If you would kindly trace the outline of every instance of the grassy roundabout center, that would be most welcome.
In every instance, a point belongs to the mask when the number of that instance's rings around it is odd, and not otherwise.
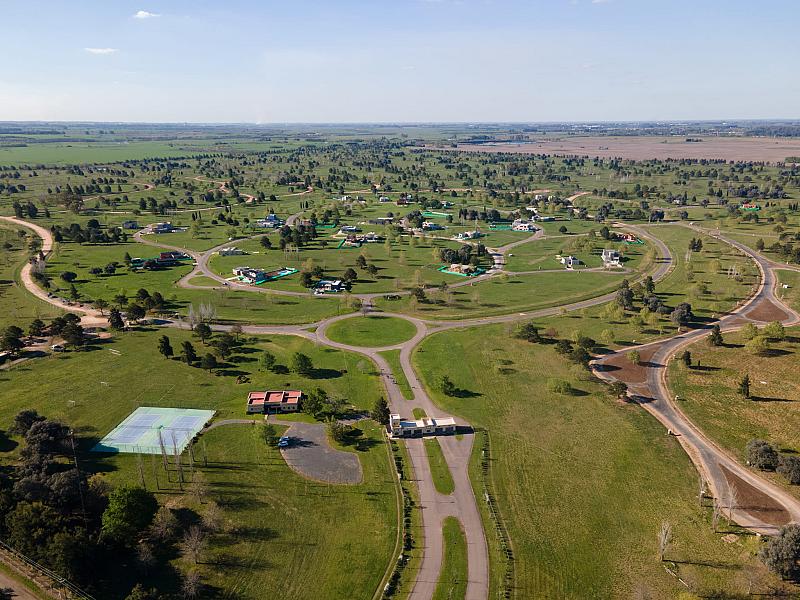
[[[341,320],[331,324],[326,333],[329,338],[336,342],[355,346],[372,347],[380,347],[396,345],[411,339],[417,331],[413,323],[401,318],[375,315],[376,316],[356,317]]]

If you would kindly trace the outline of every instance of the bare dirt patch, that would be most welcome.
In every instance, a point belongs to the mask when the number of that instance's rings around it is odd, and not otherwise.
[[[638,350],[640,356],[640,360],[639,364],[634,364],[627,358],[627,353],[623,351],[613,355],[606,360],[602,361],[601,365],[604,372],[612,377],[629,385],[640,384],[646,383],[649,369],[659,366],[650,362],[650,360],[660,346],[652,345]]]
[[[790,522],[790,516],[786,509],[777,502],[733,473],[724,466],[719,465],[729,485],[735,488],[738,498],[738,505],[733,509],[745,512],[768,524],[780,527]]]
[[[787,157],[800,156],[800,140],[788,138],[757,138],[753,137],[731,138],[701,137],[702,142],[686,142],[684,137],[639,136],[635,137],[571,136],[560,138],[539,140],[528,143],[459,144],[454,148],[441,148],[477,152],[533,153],[538,154],[571,155],[610,158],[617,157],[634,160],[657,159],[720,159],[736,161],[784,162]]]
[[[788,319],[790,315],[784,310],[769,300],[761,300],[756,306],[752,308],[746,313],[749,318],[763,322],[782,321]]]

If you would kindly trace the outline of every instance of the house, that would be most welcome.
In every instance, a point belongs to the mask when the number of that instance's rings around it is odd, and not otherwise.
[[[269,213],[264,219],[257,220],[254,224],[255,227],[264,228],[277,228],[282,227],[285,221],[277,217],[274,213]]]
[[[350,247],[361,247],[363,243],[362,237],[354,235],[355,234],[351,234],[346,236],[345,240],[342,243],[343,246]]]
[[[457,234],[454,239],[459,241],[466,240],[476,239],[482,237],[483,235],[481,232],[476,230],[477,231],[470,231],[462,232]]]
[[[429,221],[424,221],[422,224],[422,230],[427,231],[446,230],[446,227]]]
[[[454,207],[453,206],[453,202],[447,201],[442,201],[441,203],[441,207],[445,209]]]
[[[612,235],[613,239],[629,243],[637,243],[640,241],[638,237],[631,233],[623,232],[614,232]]]
[[[243,281],[250,284],[257,284],[266,281],[267,273],[261,269],[257,269],[246,266],[238,267],[233,269],[233,274],[238,277]]]
[[[571,269],[583,263],[581,260],[574,256],[569,255],[567,256],[560,256],[559,259],[561,263],[568,269]]]
[[[137,221],[133,220],[127,220],[122,222],[122,228],[125,229],[131,230],[140,228]]]
[[[387,225],[393,223],[395,219],[394,217],[376,217],[378,218],[369,219],[368,222],[369,224],[380,225]]]
[[[471,275],[477,271],[477,267],[473,265],[469,264],[464,264],[454,263],[448,267],[447,271],[451,273],[455,273],[467,275]]]
[[[164,266],[175,265],[180,261],[192,259],[189,255],[185,253],[177,251],[164,251],[166,252],[161,252],[155,261],[158,265]]]
[[[221,248],[218,252],[218,256],[225,256],[244,255],[245,253],[244,251],[236,247],[231,247]]]
[[[301,391],[297,390],[268,390],[266,391],[252,391],[248,393],[247,410],[247,414],[269,414],[295,412],[299,410],[303,395]]]
[[[345,292],[347,288],[345,284],[342,280],[326,280],[324,279],[317,282],[314,286],[315,292],[317,294]]]
[[[361,231],[361,229],[356,226],[346,225],[341,227],[339,233],[340,235],[344,235],[352,233],[357,233]]]
[[[419,437],[427,435],[440,435],[455,434],[457,427],[454,418],[426,418],[415,420],[403,420],[399,414],[391,414],[389,426],[391,437]]]
[[[530,232],[532,231],[536,231],[537,229],[533,222],[528,220],[522,219],[515,219],[512,224],[512,230],[517,231],[526,231]]]
[[[149,231],[156,234],[165,233],[170,233],[177,230],[170,222],[161,222],[159,223],[154,223],[149,226]]]
[[[397,199],[396,204],[398,206],[405,206],[409,204],[409,202],[405,197],[401,196],[401,197]]]
[[[374,232],[369,232],[360,237],[360,241],[368,243],[377,243],[385,241],[384,237],[379,235]]]
[[[604,267],[617,267],[621,266],[621,257],[618,251],[611,249],[602,249],[602,259]]]

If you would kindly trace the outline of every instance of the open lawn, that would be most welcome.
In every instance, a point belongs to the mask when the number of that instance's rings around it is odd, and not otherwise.
[[[489,429],[492,439],[492,468],[497,498],[514,546],[517,594],[522,598],[583,597],[604,598],[633,596],[636,589],[643,588],[653,597],[673,597],[685,589],[665,571],[657,558],[656,534],[662,521],[668,520],[674,528],[674,543],[667,555],[671,567],[697,591],[724,590],[742,592],[748,589],[748,572],[756,575],[759,589],[776,582],[752,556],[758,542],[745,536],[728,545],[712,532],[709,509],[697,507],[695,470],[675,439],[666,435],[659,424],[638,407],[620,404],[608,396],[605,386],[590,379],[584,369],[570,365],[550,347],[510,339],[502,326],[440,333],[428,338],[414,355],[414,363],[435,400],[447,411],[461,415],[475,426]],[[433,383],[446,373],[461,391],[457,397],[445,397]],[[545,382],[554,378],[569,381],[577,391],[566,396],[551,392]],[[501,559],[493,554],[495,568],[500,568]],[[492,523],[486,522],[486,531],[493,531]]]
[[[752,439],[765,439],[780,450],[795,453],[800,451],[800,382],[787,374],[796,371],[800,346],[800,328],[787,329],[787,341],[774,343],[768,356],[755,356],[742,347],[747,342],[739,332],[724,335],[725,346],[713,347],[702,340],[689,347],[694,366],[688,369],[677,360],[670,365],[668,379],[671,391],[680,397],[680,406],[700,429],[742,461],[746,460],[745,446]],[[746,399],[738,393],[739,383],[745,374],[749,374],[752,399]],[[791,488],[795,494],[800,495],[800,490]],[[785,481],[781,476],[776,481]]]
[[[326,332],[330,339],[340,343],[357,346],[374,347],[392,346],[411,339],[416,334],[416,328],[413,323],[401,318],[384,316],[367,316],[363,317],[354,317],[338,321],[330,325]]]
[[[462,600],[465,596],[468,578],[466,540],[460,522],[454,517],[446,517],[443,521],[442,527],[444,540],[444,557],[438,583],[433,596],[433,600]]]

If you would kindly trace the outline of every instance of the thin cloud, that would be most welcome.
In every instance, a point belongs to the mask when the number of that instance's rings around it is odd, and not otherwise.
[[[138,19],[147,19],[160,17],[162,15],[144,10],[138,10],[133,16],[133,18]]]
[[[611,2],[611,0],[591,0],[591,3],[594,4],[606,4]]]
[[[83,49],[90,54],[99,55],[109,55],[118,52],[118,48],[90,48],[88,47]]]

